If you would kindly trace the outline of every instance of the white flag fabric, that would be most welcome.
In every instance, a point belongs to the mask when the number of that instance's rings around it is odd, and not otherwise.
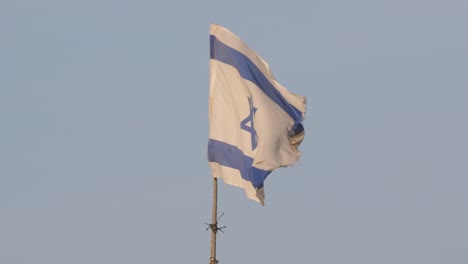
[[[304,136],[304,130],[301,123],[305,117],[306,103],[305,97],[293,94],[276,81],[266,62],[229,30],[213,23],[210,28],[210,80],[209,111],[210,129],[208,147],[208,158],[213,177],[222,178],[225,183],[243,188],[249,198],[264,204],[264,182],[269,173],[277,168],[291,165],[298,160],[300,153],[297,149]]]

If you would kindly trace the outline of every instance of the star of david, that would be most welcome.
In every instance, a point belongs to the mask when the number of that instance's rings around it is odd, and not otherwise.
[[[241,129],[246,131],[250,133],[251,135],[251,140],[252,150],[255,150],[257,146],[257,134],[254,125],[254,116],[257,110],[258,109],[254,107],[253,103],[253,99],[250,97],[248,97],[250,112],[248,116],[241,122]],[[249,127],[247,124],[249,124],[250,123]]]

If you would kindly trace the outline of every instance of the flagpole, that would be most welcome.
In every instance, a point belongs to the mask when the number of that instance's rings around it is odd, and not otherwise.
[[[211,237],[211,249],[210,260],[209,264],[217,264],[218,260],[216,258],[216,235],[218,230],[217,223],[217,178],[213,176],[213,197],[212,218],[212,224],[208,226],[210,226],[212,232]]]

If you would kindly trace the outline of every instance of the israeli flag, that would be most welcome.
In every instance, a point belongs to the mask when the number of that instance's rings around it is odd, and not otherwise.
[[[213,23],[210,28],[210,80],[209,111],[210,129],[208,147],[208,158],[213,177],[222,178],[225,183],[243,188],[249,198],[264,204],[264,182],[266,178],[274,169],[291,165],[298,160],[300,153],[297,148],[304,137],[304,129],[301,123],[304,119],[306,108],[306,98],[290,92],[276,81],[266,62],[245,44],[242,40],[227,29]]]

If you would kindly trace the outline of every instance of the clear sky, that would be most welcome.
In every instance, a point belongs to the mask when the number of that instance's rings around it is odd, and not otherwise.
[[[206,156],[208,126],[209,23],[218,23],[230,29],[268,61],[278,81],[294,93],[307,96],[306,138],[301,147],[303,155],[297,166],[274,171],[266,182],[266,207],[245,198],[243,190],[220,184],[219,212],[225,212],[220,224],[229,226],[218,238],[218,259],[223,263],[415,264],[468,263],[468,30],[468,2],[463,0],[247,1],[121,1],[99,0],[65,1],[2,0],[0,6],[0,264],[22,264],[209,263],[209,234],[204,224],[211,218],[211,178]]]

